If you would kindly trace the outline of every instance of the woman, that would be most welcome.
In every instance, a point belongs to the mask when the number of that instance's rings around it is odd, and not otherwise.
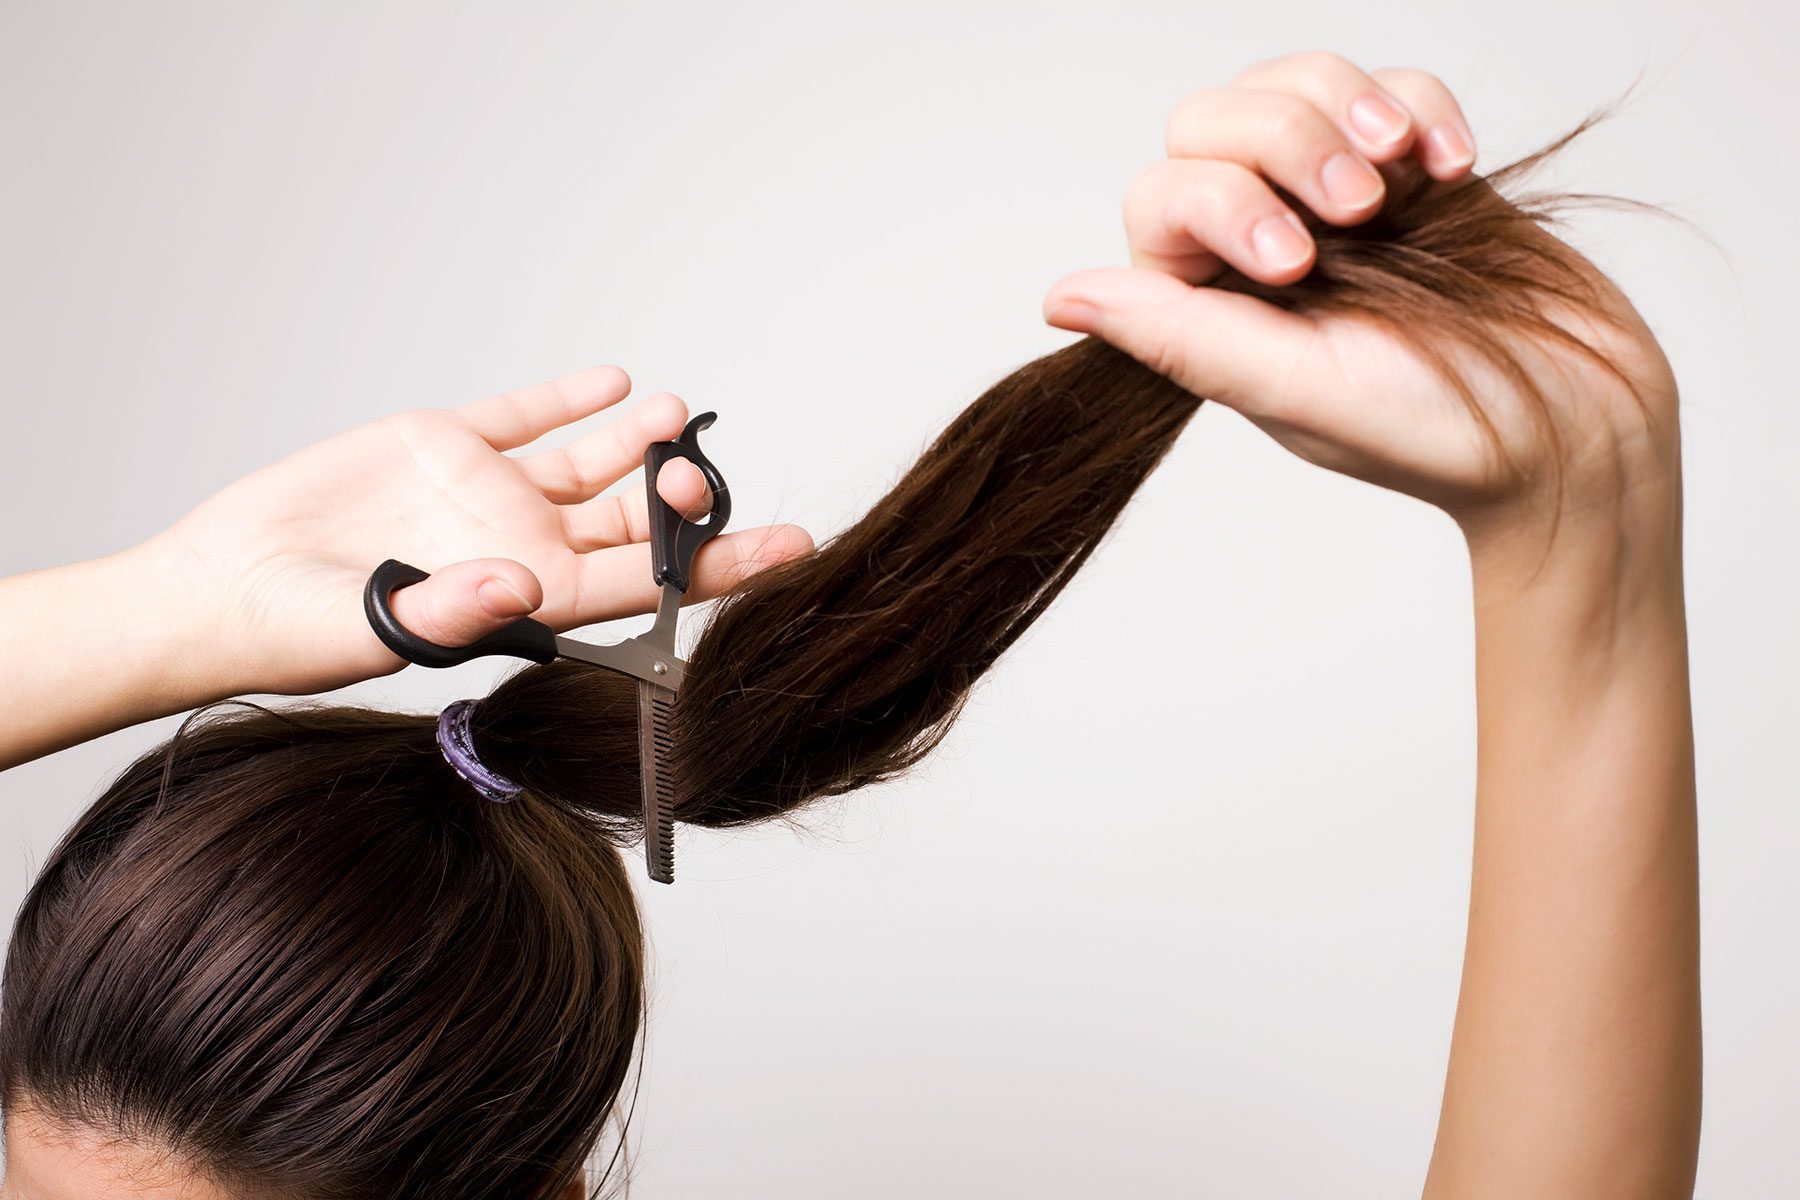
[[[700,552],[697,595],[727,593],[695,650],[676,716],[680,819],[722,826],[772,818],[906,768],[941,738],[973,683],[1076,571],[1204,396],[1234,408],[1306,459],[1437,504],[1467,536],[1476,604],[1479,761],[1476,846],[1466,965],[1428,1196],[1685,1196],[1692,1191],[1700,1104],[1693,768],[1682,586],[1676,385],[1659,348],[1628,303],[1589,265],[1470,175],[1475,144],[1453,96],[1432,76],[1308,53],[1270,61],[1183,101],[1167,124],[1169,157],[1134,182],[1125,205],[1134,266],[1063,279],[1045,300],[1051,324],[1095,336],[1009,376],[962,416],[870,516],[810,555],[804,533],[781,527],[721,537]],[[7,1196],[572,1196],[626,1071],[641,1009],[641,935],[619,855],[636,799],[629,681],[561,663],[522,670],[481,703],[474,746],[520,793],[509,806],[478,800],[433,752],[430,718],[306,707],[206,723],[128,769],[70,834],[27,899],[9,954],[0,1048],[7,1113]],[[120,726],[242,692],[312,693],[398,669],[359,612],[361,580],[385,556],[440,569],[393,600],[400,622],[433,641],[463,645],[528,611],[560,629],[650,607],[642,502],[592,499],[683,423],[680,401],[659,397],[565,452],[509,460],[501,452],[620,400],[624,376],[607,369],[456,411],[407,413],[332,440],[241,482],[136,551],[0,584],[0,623],[45,633],[13,658],[0,763],[13,764]],[[701,479],[670,471],[658,489],[678,509],[706,507]]]

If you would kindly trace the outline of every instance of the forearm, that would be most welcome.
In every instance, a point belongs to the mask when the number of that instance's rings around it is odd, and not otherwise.
[[[1695,795],[1677,495],[1626,523],[1570,521],[1539,573],[1514,547],[1472,536],[1476,608],[1479,763],[1473,880],[1466,957],[1438,1140],[1425,1193],[1430,1200],[1492,1196],[1661,1198],[1691,1195],[1700,1115],[1700,1036]]]
[[[154,542],[113,555],[0,580],[0,766],[5,769],[129,725],[184,710],[230,694],[214,681],[219,679],[193,599],[182,595],[178,576],[161,561]]]

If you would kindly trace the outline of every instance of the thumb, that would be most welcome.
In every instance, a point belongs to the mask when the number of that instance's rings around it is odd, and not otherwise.
[[[496,557],[454,563],[433,573],[428,579],[393,592],[391,605],[395,618],[407,629],[431,642],[450,647],[466,646],[536,610],[543,603],[543,589],[534,573],[516,561]]]
[[[1292,384],[1293,369],[1314,333],[1309,321],[1253,297],[1203,286],[1197,288],[1159,270],[1107,268],[1078,272],[1055,283],[1044,300],[1044,316],[1050,325],[1096,336],[1204,398],[1215,400],[1249,415],[1263,410]]]

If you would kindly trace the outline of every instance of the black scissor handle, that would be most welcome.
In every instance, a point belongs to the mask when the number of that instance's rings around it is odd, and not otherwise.
[[[730,517],[731,507],[728,486],[718,470],[699,448],[698,433],[714,424],[717,414],[709,411],[692,418],[677,440],[651,443],[645,453],[645,487],[650,526],[653,578],[658,586],[672,585],[685,594],[690,585],[689,567],[698,548],[723,530]],[[711,492],[711,511],[703,523],[688,522],[661,498],[655,484],[662,466],[674,458],[685,458],[700,469]]]
[[[464,647],[447,647],[422,638],[399,623],[391,610],[391,593],[429,578],[428,572],[391,558],[379,565],[371,575],[364,590],[364,611],[374,632],[391,651],[411,663],[434,668],[455,666],[483,656],[503,655],[545,664],[557,657],[555,634],[548,626],[529,618],[522,618]]]

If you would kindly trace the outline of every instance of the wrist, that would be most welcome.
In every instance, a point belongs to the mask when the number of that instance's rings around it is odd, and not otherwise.
[[[148,545],[0,581],[0,626],[17,632],[5,645],[8,690],[0,706],[0,770],[147,720],[170,715],[231,694],[207,642],[208,622],[188,601],[181,573],[173,569],[158,546]]]
[[[1609,461],[1601,471],[1590,467],[1502,499],[1452,512],[1468,546],[1477,584],[1493,592],[1527,589],[1543,578],[1623,589],[1666,586],[1671,569],[1678,576],[1681,556],[1682,493],[1678,454],[1669,461],[1635,467],[1623,461]]]
[[[1686,657],[1680,490],[1678,476],[1667,488],[1640,488],[1614,504],[1532,511],[1490,512],[1459,520],[1470,552],[1479,666],[1541,676],[1553,672],[1566,700],[1577,700],[1583,681],[1605,686],[1646,660],[1647,647],[1660,646]],[[1648,656],[1661,661],[1672,656],[1658,652]]]
[[[128,549],[97,561],[102,586],[113,588],[131,604],[132,617],[117,632],[122,652],[136,665],[143,685],[166,712],[176,712],[239,693],[220,637],[220,623],[205,601],[209,591],[190,558],[167,534],[159,534]]]

